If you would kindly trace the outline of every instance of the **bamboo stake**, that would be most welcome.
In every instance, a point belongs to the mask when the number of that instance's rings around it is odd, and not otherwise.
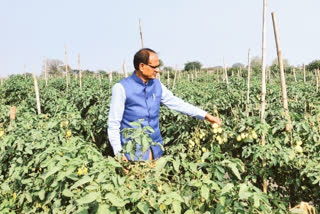
[[[316,93],[318,93],[319,81],[319,70],[317,70],[319,69],[315,70],[316,82]]]
[[[112,82],[112,70],[109,74],[109,79],[111,85]]]
[[[66,81],[66,87],[68,90],[68,70],[67,55],[67,48],[65,44],[65,71],[66,75],[65,73]]]
[[[306,83],[306,73],[305,64],[303,64],[303,73],[304,83]]]
[[[296,83],[297,81],[295,69],[294,67],[293,69],[293,73],[295,81]]]
[[[280,70],[281,85],[283,101],[283,105],[288,122],[286,125],[286,131],[290,132],[291,134],[291,120],[288,107],[288,103],[286,86],[285,75],[283,65],[282,57],[282,53],[280,47],[278,33],[277,25],[276,21],[275,14],[276,13],[272,12],[272,16],[274,31],[275,38],[277,50],[278,58],[278,62]],[[292,145],[292,142],[291,143]]]
[[[229,80],[228,82],[227,68],[226,66],[225,59],[223,59],[224,63],[224,70],[225,78],[227,86],[228,88]]]
[[[142,29],[141,21],[139,18],[139,28],[140,32],[141,44],[142,48],[144,48],[143,36]]]
[[[177,70],[175,70],[174,78],[173,83],[173,87],[172,88],[174,89],[176,81],[177,75]]]
[[[38,114],[39,115],[41,114],[40,99],[39,95],[39,91],[37,79],[35,73],[33,73],[34,83],[34,85],[36,97],[37,108]]]
[[[169,88],[170,80],[170,74],[168,69],[167,71],[167,85]]]
[[[24,77],[26,81],[26,65],[24,65]]]
[[[265,110],[266,102],[265,98],[266,94],[266,0],[263,0],[263,18],[262,37],[262,78],[261,87],[262,85],[261,92],[261,111],[260,115],[261,123],[264,124],[265,122]],[[264,175],[263,180],[263,192],[266,193],[267,193],[268,182]],[[266,135],[265,131],[263,131],[261,142],[262,146],[265,146],[266,141],[265,139]],[[266,160],[264,159],[262,164],[264,168],[266,165]]]
[[[80,61],[80,54],[78,54],[78,63],[79,77],[79,84],[81,90],[82,88],[82,73]]]
[[[194,76],[192,72],[191,74],[191,82],[195,81],[194,80]]]
[[[16,106],[11,106],[9,114],[10,114],[10,121],[15,120],[16,116]]]
[[[123,71],[125,79],[127,77],[128,77],[126,65],[125,60],[123,62]]]
[[[47,88],[48,77],[47,74],[47,60],[45,56],[44,58],[44,68],[45,80],[45,84]]]
[[[251,67],[250,63],[251,65],[250,56],[250,48],[248,51],[248,71],[247,86],[247,99],[246,112],[246,116],[249,117],[249,110],[250,96],[249,98],[250,92],[250,79]]]
[[[188,76],[188,82],[190,82],[190,75],[188,73],[187,78]]]

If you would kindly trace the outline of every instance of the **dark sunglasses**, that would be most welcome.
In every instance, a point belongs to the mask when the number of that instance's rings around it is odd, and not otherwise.
[[[154,69],[160,68],[160,65],[154,66],[148,64],[144,64]]]

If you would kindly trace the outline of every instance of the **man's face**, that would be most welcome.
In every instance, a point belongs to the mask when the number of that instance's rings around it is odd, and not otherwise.
[[[146,80],[155,79],[157,75],[160,71],[159,65],[160,67],[160,62],[158,57],[157,54],[151,52],[149,56],[149,60],[148,64],[145,64],[141,63],[140,66],[140,70],[142,73],[144,79]]]

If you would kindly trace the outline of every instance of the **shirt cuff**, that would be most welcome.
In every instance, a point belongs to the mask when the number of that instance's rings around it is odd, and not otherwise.
[[[199,109],[197,113],[199,116],[198,118],[204,120],[207,113],[207,112],[201,109]]]
[[[121,149],[122,151],[122,146],[120,145],[114,145],[113,148],[114,154],[115,156],[120,153]]]

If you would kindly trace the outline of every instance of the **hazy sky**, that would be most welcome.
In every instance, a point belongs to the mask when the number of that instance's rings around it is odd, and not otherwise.
[[[129,70],[133,70],[133,56],[141,47],[139,31],[139,17],[141,20],[145,47],[149,47],[158,52],[165,65],[182,68],[187,61],[199,60],[205,66],[223,65],[223,57],[229,66],[238,62],[247,64],[247,52],[250,47],[252,56],[261,56],[262,30],[262,0],[164,0],[160,1],[142,0],[50,0],[0,0],[0,77],[24,72],[24,64],[27,68],[27,72],[33,72],[40,73],[44,57],[64,60],[64,44],[68,49],[68,61],[73,68],[77,68],[77,56],[80,52],[82,68],[93,70],[121,70],[124,59]],[[271,14],[273,10],[276,14],[283,58],[288,59],[290,64],[299,65],[320,58],[320,12],[320,0],[267,0],[267,61],[268,65],[276,57],[276,53]]]

